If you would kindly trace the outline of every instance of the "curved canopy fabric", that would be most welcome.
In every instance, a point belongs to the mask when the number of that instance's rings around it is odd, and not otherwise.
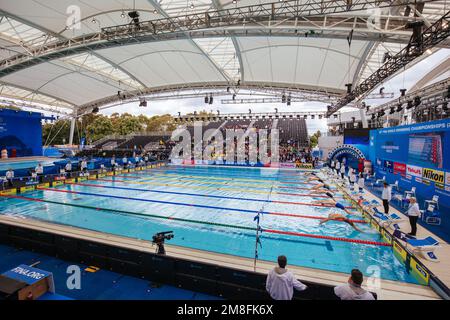
[[[350,45],[342,34],[355,26],[364,26],[370,14],[365,10],[335,14],[304,17],[297,23],[308,23],[321,37],[271,35],[264,31],[268,26],[261,23],[261,35],[247,35],[232,28],[227,29],[219,36],[202,36],[198,32],[194,38],[179,31],[179,40],[150,40],[64,55],[37,63],[0,77],[0,96],[66,108],[75,108],[128,91],[143,92],[152,88],[185,88],[190,84],[214,85],[240,82],[283,87],[290,87],[334,93],[344,93],[346,83],[359,83],[376,69],[384,52],[395,53],[405,46],[403,42],[390,43],[381,36],[397,32],[399,36],[410,35],[408,30],[367,30],[378,35],[382,41],[375,41],[361,37],[353,40]],[[127,24],[132,20],[127,14],[131,11],[138,11],[140,21],[147,21],[273,2],[275,0],[237,0],[235,4],[230,0],[94,0],[90,1],[78,0],[0,0],[0,59],[4,60],[22,54],[35,50],[52,43],[100,32],[102,28]],[[420,19],[429,24],[438,19],[446,12],[446,1],[426,2],[414,19]],[[404,6],[387,13],[391,16],[398,15],[402,20],[407,20]],[[296,2],[308,4],[321,1],[303,0]],[[278,26],[269,26],[275,30]]]

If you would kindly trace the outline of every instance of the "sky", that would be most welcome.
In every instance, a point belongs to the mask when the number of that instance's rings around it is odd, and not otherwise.
[[[293,103],[289,106],[281,103],[241,104],[221,104],[220,100],[226,98],[230,99],[230,96],[224,97],[214,97],[212,106],[204,103],[204,97],[202,97],[187,99],[177,99],[162,101],[148,101],[147,107],[139,107],[137,102],[122,105],[102,110],[101,113],[107,115],[117,112],[122,113],[126,112],[135,115],[143,114],[147,116],[151,116],[165,114],[170,114],[174,116],[178,116],[178,110],[182,114],[190,113],[203,110],[215,112],[219,110],[221,114],[230,113],[247,113],[249,108],[254,112],[274,112],[277,107],[279,112],[320,111],[326,111],[326,104],[319,102],[303,102]],[[450,58],[450,49],[442,49],[437,52],[432,54],[404,72],[402,72],[385,83],[379,85],[373,92],[378,92],[380,87],[385,86],[384,93],[393,92],[396,98],[400,97],[400,88],[410,88],[428,72],[435,66],[445,60]],[[327,131],[326,119],[316,120],[307,119],[308,132],[311,134],[319,130],[323,132]],[[366,101],[366,104],[373,106],[388,102],[393,99],[371,99]],[[342,112],[353,110],[353,108],[342,108]],[[447,73],[447,77],[450,76],[450,69]]]

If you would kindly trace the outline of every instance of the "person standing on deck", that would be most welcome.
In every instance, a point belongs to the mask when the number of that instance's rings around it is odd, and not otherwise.
[[[383,187],[382,196],[382,200],[385,214],[388,214],[389,212],[389,203],[391,200],[391,190],[387,182],[384,182]]]
[[[408,235],[416,236],[417,230],[417,221],[421,214],[419,206],[415,197],[411,197],[409,201],[410,201],[407,213],[410,223],[411,227],[411,231]]]
[[[346,168],[344,163],[343,162],[340,168],[341,178],[344,179],[345,175]]]
[[[338,174],[339,176],[341,165],[342,164],[338,161],[337,161],[335,166],[336,174]]]
[[[292,300],[293,296],[293,290],[295,289],[299,291],[307,290],[307,286],[302,283],[295,278],[294,274],[286,269],[287,261],[286,256],[282,255],[278,257],[278,267],[276,267],[270,271],[267,277],[266,284],[266,290],[270,295],[272,299],[277,300]]]

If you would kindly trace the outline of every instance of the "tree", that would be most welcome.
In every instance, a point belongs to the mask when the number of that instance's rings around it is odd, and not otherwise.
[[[321,135],[321,132],[318,130],[317,132],[310,136],[310,144],[311,148],[313,148],[317,146],[318,144],[318,140]]]
[[[111,119],[105,116],[101,115],[99,115],[96,119],[91,122],[93,123],[88,124],[86,128],[87,128],[88,135],[89,139],[88,140],[93,142],[94,141],[98,140],[108,135],[110,135],[114,133],[114,127],[112,122]]]

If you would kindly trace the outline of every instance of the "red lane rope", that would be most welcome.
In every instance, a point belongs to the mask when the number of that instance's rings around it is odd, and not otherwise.
[[[354,243],[371,245],[384,246],[391,246],[391,244],[380,242],[358,239],[353,239],[338,237],[327,236],[321,235],[307,234],[295,232],[278,230],[268,229],[263,229],[264,232],[287,235],[312,238],[323,239],[335,241],[340,241]],[[13,198],[20,199],[28,201],[41,202],[46,202],[58,204],[62,205],[66,205],[79,206],[73,204],[61,203],[40,199],[26,197],[14,195],[0,195],[0,197]],[[94,208],[97,210],[104,210],[101,208]]]
[[[316,204],[312,203],[296,202],[287,202],[291,204],[304,205],[312,206],[323,207],[335,207],[335,205],[327,204]],[[277,203],[286,204],[288,203],[284,201],[274,200],[273,199],[273,203]],[[351,209],[354,207],[352,206],[345,206],[346,209]]]
[[[364,244],[380,246],[384,246],[391,247],[392,245],[388,243],[374,241],[358,239],[352,239],[339,237],[335,237],[322,235],[307,234],[295,232],[269,229],[263,229],[264,232],[272,233],[277,234],[290,235],[294,236],[305,237],[330,240],[346,242]]]
[[[323,220],[327,219],[327,217],[315,216],[311,216],[296,214],[284,213],[274,212],[270,212],[270,214],[275,215],[282,216],[295,217],[313,219]],[[360,223],[364,224],[368,223],[364,220],[353,219],[349,219],[347,220],[356,223]]]

